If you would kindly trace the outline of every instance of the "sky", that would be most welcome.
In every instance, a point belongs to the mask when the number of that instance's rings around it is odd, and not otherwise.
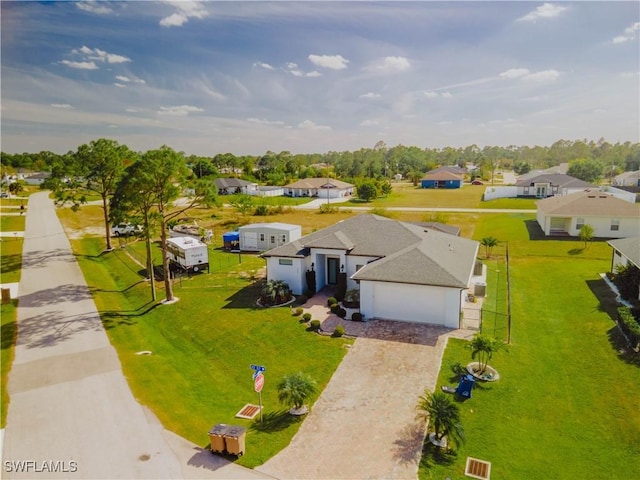
[[[1,1],[1,150],[8,153],[50,151],[63,154],[97,138],[111,138],[140,152],[166,145],[189,154],[209,156],[227,152],[239,155],[260,155],[266,152],[321,153],[374,147],[377,142],[432,148],[498,145],[550,145],[558,140],[640,141],[640,2],[620,2],[452,2],[300,2],[92,1],[38,2]]]

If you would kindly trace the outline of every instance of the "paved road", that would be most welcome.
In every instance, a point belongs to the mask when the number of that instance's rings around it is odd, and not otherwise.
[[[14,364],[9,376],[8,388],[11,397],[3,447],[2,478],[154,479],[171,478],[265,478],[257,473],[227,462],[164,430],[155,417],[134,399],[123,375],[117,354],[110,344],[87,286],[47,193],[43,192],[30,196],[23,252],[23,268],[19,291],[18,336]],[[32,462],[23,465],[20,473],[18,462]],[[50,472],[52,464],[58,472]]]

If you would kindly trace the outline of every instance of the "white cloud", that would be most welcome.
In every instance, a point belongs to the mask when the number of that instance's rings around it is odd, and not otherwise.
[[[165,107],[160,107],[160,109],[157,113],[161,115],[182,116],[186,116],[190,113],[195,113],[205,111],[203,109],[198,107],[186,105],[179,106]]]
[[[98,69],[97,65],[92,61],[87,62],[87,61],[76,62],[76,61],[63,60],[59,63],[61,63],[71,68],[87,70],[93,70]]]
[[[128,87],[124,84],[119,83],[115,82],[114,85],[117,87],[121,88],[125,88]]]
[[[511,79],[518,78],[528,75],[530,73],[529,69],[523,68],[513,68],[515,69],[510,69],[499,74],[499,76],[503,78],[507,78]]]
[[[275,70],[274,67],[269,64],[262,62],[257,62],[252,65],[255,67],[260,67],[264,69],[271,70]]]
[[[507,79],[520,79],[525,81],[540,82],[549,82],[557,80],[561,73],[552,69],[543,71],[533,72],[526,68],[513,68],[515,69],[510,69],[499,74],[499,77]]]
[[[118,75],[114,78],[120,82],[129,83],[138,83],[143,84],[147,83],[144,80],[121,75]]]
[[[452,98],[452,94],[451,93],[447,91],[447,92],[440,93],[432,91],[425,91],[427,92],[423,92],[425,97],[429,99],[439,98]]]
[[[382,59],[375,63],[372,68],[375,70],[386,72],[397,72],[406,70],[410,68],[411,64],[409,60],[405,57],[395,56],[389,56]]]
[[[76,7],[84,11],[97,14],[108,14],[114,11],[103,3],[99,3],[94,0],[87,0],[85,1],[81,1],[76,3]]]
[[[543,5],[539,6],[534,10],[530,12],[526,15],[517,19],[517,21],[534,22],[539,19],[552,18],[556,17],[568,9],[568,7],[553,4],[549,3],[544,3]]]
[[[616,44],[625,43],[629,41],[635,40],[638,31],[640,31],[640,22],[636,22],[624,30],[624,34],[616,37],[612,39],[612,43]]]
[[[319,125],[315,124],[314,122],[309,120],[305,120],[297,125],[299,129],[312,130],[331,130],[331,127],[327,126]]]
[[[83,62],[96,61],[103,63],[116,64],[131,62],[131,59],[125,56],[109,53],[103,50],[97,48],[93,49],[83,45],[80,49],[74,49],[70,52],[75,55],[84,55]]]
[[[368,92],[368,93],[359,95],[359,98],[367,98],[365,99],[377,98],[381,97],[381,95],[377,93],[372,92]]]
[[[291,62],[285,64],[286,69],[293,75],[297,77],[319,77],[323,75],[319,72],[314,70],[306,73],[299,69],[297,63]]]
[[[362,121],[360,124],[360,126],[366,127],[375,126],[379,125],[379,122],[375,120],[370,120],[369,119]]]
[[[137,113],[140,111],[134,108],[126,108],[125,111],[129,113]]]
[[[115,78],[120,81],[123,82],[131,82],[131,79],[128,77],[120,75],[117,75]]]
[[[71,110],[75,108],[69,104],[50,104],[51,107],[68,110]]]
[[[314,71],[309,72],[304,75],[307,77],[319,77],[323,75],[319,72],[314,70]]]
[[[274,125],[279,126],[284,125],[284,121],[272,121],[264,119],[254,118],[248,118],[247,121],[253,123],[264,125]]]
[[[307,57],[312,63],[318,66],[335,70],[339,70],[347,68],[349,61],[340,55],[317,55],[311,54]]]
[[[189,18],[196,18],[201,19],[209,15],[202,2],[196,1],[176,1],[174,2],[168,2],[177,8],[176,12],[168,16],[161,19],[159,23],[161,26],[166,27],[181,26],[189,21]]]
[[[551,82],[556,80],[560,77],[560,72],[553,70],[546,70],[542,71],[531,73],[522,78],[527,81],[540,82]]]

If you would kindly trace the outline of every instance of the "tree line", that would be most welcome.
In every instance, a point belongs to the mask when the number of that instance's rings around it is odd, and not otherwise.
[[[477,175],[488,179],[496,168],[514,169],[519,175],[535,169],[544,169],[564,163],[577,164],[573,170],[574,176],[593,182],[605,178],[610,178],[625,171],[634,171],[640,169],[640,143],[625,142],[612,144],[601,138],[598,142],[583,140],[559,140],[550,146],[488,146],[481,148],[474,144],[464,147],[424,148],[400,145],[389,147],[382,141],[372,147],[351,151],[302,154],[293,154],[289,151],[275,152],[270,151],[258,156],[237,156],[231,153],[218,153],[211,156],[188,155],[183,152],[179,152],[185,163],[198,178],[224,176],[235,176],[270,185],[285,185],[297,179],[324,176],[329,168],[334,176],[357,184],[357,179],[368,178],[373,179],[392,178],[397,174],[416,183],[427,172],[441,165],[455,165],[464,166],[469,163],[479,166]],[[3,173],[14,171],[18,169],[53,172],[59,165],[70,163],[77,152],[70,152],[60,155],[46,151],[37,153],[0,154]]]

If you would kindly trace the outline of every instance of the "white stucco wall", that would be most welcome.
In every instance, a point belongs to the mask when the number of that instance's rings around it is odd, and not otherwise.
[[[576,223],[578,218],[584,219],[584,224],[588,224],[594,228],[594,236],[605,238],[624,238],[637,236],[640,231],[640,217],[636,218],[624,218],[614,217],[590,216],[580,217],[564,217],[565,231],[572,236],[579,236],[580,229],[576,229]],[[541,215],[538,211],[538,222],[543,229],[546,235],[550,235],[551,216]],[[612,218],[618,218],[619,222],[619,230],[611,230],[611,222]]]
[[[360,311],[367,318],[381,318],[386,319],[445,326],[451,328],[459,328],[460,320],[460,289],[440,287],[366,281],[360,281]]]
[[[280,257],[267,257],[267,280],[280,280],[284,281],[288,284],[294,295],[298,295],[304,293],[306,290],[306,282],[305,273],[307,269],[304,259],[292,258],[292,265],[280,265]]]

